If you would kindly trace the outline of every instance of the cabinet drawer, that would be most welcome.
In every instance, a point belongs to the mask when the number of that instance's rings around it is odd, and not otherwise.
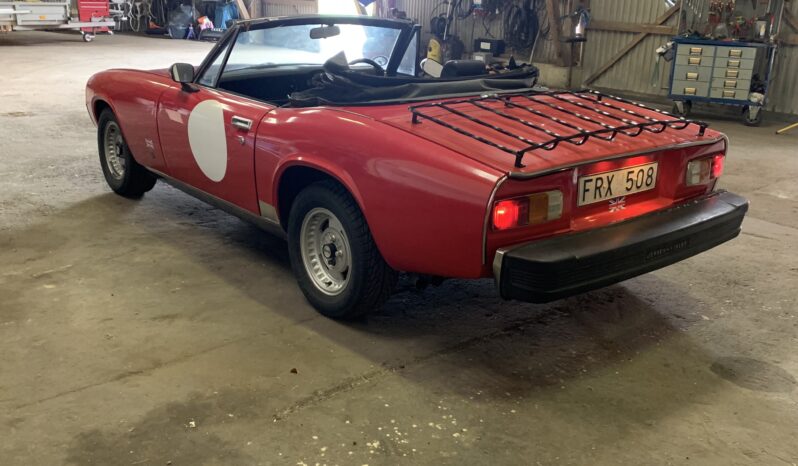
[[[685,54],[683,55],[676,55],[676,66],[713,66],[713,56],[692,56]]]
[[[751,81],[749,80],[736,79],[718,78],[712,78],[712,88],[726,89],[735,90],[735,89],[748,91],[750,89]]]
[[[680,80],[674,80],[671,89],[671,94],[675,95],[694,96],[699,96],[704,97],[708,96],[709,86],[708,82]]]
[[[674,69],[673,79],[678,80],[708,82],[709,82],[712,76],[712,67],[705,67],[681,65],[677,65]]]
[[[697,57],[713,57],[715,53],[716,46],[711,46],[699,44],[678,44],[677,49],[677,55]]]
[[[752,70],[748,69],[730,68],[714,68],[712,78],[736,79],[749,80],[752,78]]]
[[[735,58],[717,57],[715,60],[715,68],[727,68],[745,70],[752,70],[754,67],[754,59],[741,59]]]
[[[720,46],[716,48],[715,58],[747,59],[752,59],[750,60],[756,59],[757,49],[753,47]]]
[[[715,98],[729,99],[740,100],[746,100],[749,94],[748,90],[736,89],[732,89],[712,88],[710,92],[710,97]]]

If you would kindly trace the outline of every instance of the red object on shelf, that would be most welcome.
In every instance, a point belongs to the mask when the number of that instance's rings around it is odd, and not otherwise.
[[[110,18],[110,9],[109,0],[77,0],[78,12],[79,20],[82,22],[90,22],[96,18]],[[109,32],[109,27],[86,28],[81,28],[82,31],[91,33],[98,32]]]

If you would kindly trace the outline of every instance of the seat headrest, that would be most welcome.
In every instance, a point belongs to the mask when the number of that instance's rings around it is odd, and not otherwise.
[[[443,66],[440,77],[445,78],[471,76],[477,76],[487,74],[485,63],[478,60],[448,60]]]

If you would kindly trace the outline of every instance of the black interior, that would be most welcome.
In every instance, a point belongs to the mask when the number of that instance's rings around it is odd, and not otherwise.
[[[238,70],[224,73],[219,82],[218,87],[238,94],[280,105],[288,101],[288,96],[293,93],[311,88],[314,76],[323,71],[323,65],[295,65],[276,68]]]
[[[319,80],[324,73],[329,70],[328,65],[282,65],[278,67],[250,68],[225,72],[221,77],[217,87],[245,96],[279,105],[287,103],[291,94],[313,88],[319,85]],[[375,68],[380,66],[375,63],[371,64],[360,61],[355,66],[347,67],[347,71],[350,75],[363,76],[375,76]]]
[[[238,94],[278,105],[290,103],[295,106],[384,103],[425,99],[454,95],[465,95],[475,93],[498,92],[533,88],[538,72],[534,66],[523,66],[511,71],[497,74],[488,74],[483,65],[463,61],[451,68],[450,76],[436,79],[407,76],[375,76],[372,66],[366,65],[349,66],[344,60],[341,64],[332,59],[323,65],[287,65],[226,71],[220,79],[218,87]]]

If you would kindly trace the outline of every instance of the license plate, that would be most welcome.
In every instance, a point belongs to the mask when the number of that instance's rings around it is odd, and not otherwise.
[[[578,178],[578,207],[653,189],[656,185],[658,162],[657,162],[596,174],[585,176]]]

